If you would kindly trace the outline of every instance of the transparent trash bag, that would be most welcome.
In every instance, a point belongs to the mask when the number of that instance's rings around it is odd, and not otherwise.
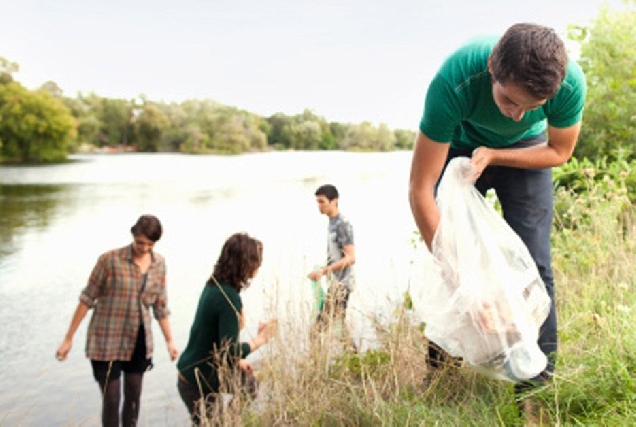
[[[432,243],[432,257],[428,250],[423,283],[419,283],[419,313],[426,325],[425,335],[454,357],[458,357],[481,373],[497,378],[517,382],[535,377],[546,367],[547,359],[537,345],[539,329],[550,311],[550,300],[536,266],[525,245],[500,215],[475,188],[470,177],[473,167],[467,157],[452,159],[447,167],[438,188],[437,201],[440,212],[440,223]]]

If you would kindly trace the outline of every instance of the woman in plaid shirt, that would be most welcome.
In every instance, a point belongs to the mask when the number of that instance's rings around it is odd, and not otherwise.
[[[57,360],[64,361],[71,350],[73,336],[89,309],[94,309],[88,330],[86,353],[91,362],[95,379],[98,383],[103,396],[102,421],[104,426],[118,426],[121,389],[120,376],[123,371],[124,402],[121,416],[122,426],[136,425],[139,411],[143,374],[152,367],[153,341],[149,309],[152,305],[154,316],[158,321],[167,344],[171,359],[175,361],[179,352],[173,343],[168,316],[164,258],[152,250],[162,234],[161,222],[153,215],[142,215],[131,229],[134,242],[124,247],[101,254],[91,274],[87,285],[81,293],[78,304],[65,337],[56,354]]]

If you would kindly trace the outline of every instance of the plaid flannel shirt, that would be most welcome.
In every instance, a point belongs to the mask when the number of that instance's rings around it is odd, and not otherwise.
[[[88,329],[86,349],[86,354],[89,359],[104,361],[119,360],[126,361],[132,358],[138,330],[142,320],[146,335],[146,358],[152,357],[153,349],[153,341],[149,306],[153,307],[154,316],[158,321],[168,316],[165,274],[166,269],[164,258],[155,252],[151,253],[152,261],[147,273],[146,284],[142,291],[143,278],[139,267],[134,263],[132,245],[106,252],[100,256],[91,274],[86,288],[81,292],[80,301],[94,310]]]

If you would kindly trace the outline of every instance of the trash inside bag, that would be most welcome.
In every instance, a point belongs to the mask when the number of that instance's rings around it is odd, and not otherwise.
[[[432,243],[432,255],[426,250],[428,258],[415,293],[414,306],[426,324],[425,336],[454,357],[460,357],[469,365],[481,373],[500,379],[516,382],[533,378],[543,371],[548,361],[537,345],[539,329],[550,311],[550,300],[536,266],[524,243],[499,214],[475,188],[471,179],[473,167],[467,157],[451,159],[438,187],[437,202],[440,212],[440,222]]]

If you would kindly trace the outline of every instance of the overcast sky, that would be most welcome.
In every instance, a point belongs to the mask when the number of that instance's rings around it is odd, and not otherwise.
[[[602,0],[535,0],[531,2],[507,0],[445,0],[440,1],[372,0],[185,0],[177,1],[155,0],[0,0],[0,55],[21,65],[15,79],[32,89],[49,80],[56,82],[67,96],[74,97],[78,91],[114,98],[132,98],[140,94],[157,101],[181,101],[187,99],[211,99],[267,116],[277,112],[294,115],[308,108],[330,121],[387,123],[390,127],[416,129],[427,84],[445,56],[466,39],[475,35],[501,33],[514,22],[535,22],[550,26],[563,35],[568,24],[584,24],[597,15]]]

